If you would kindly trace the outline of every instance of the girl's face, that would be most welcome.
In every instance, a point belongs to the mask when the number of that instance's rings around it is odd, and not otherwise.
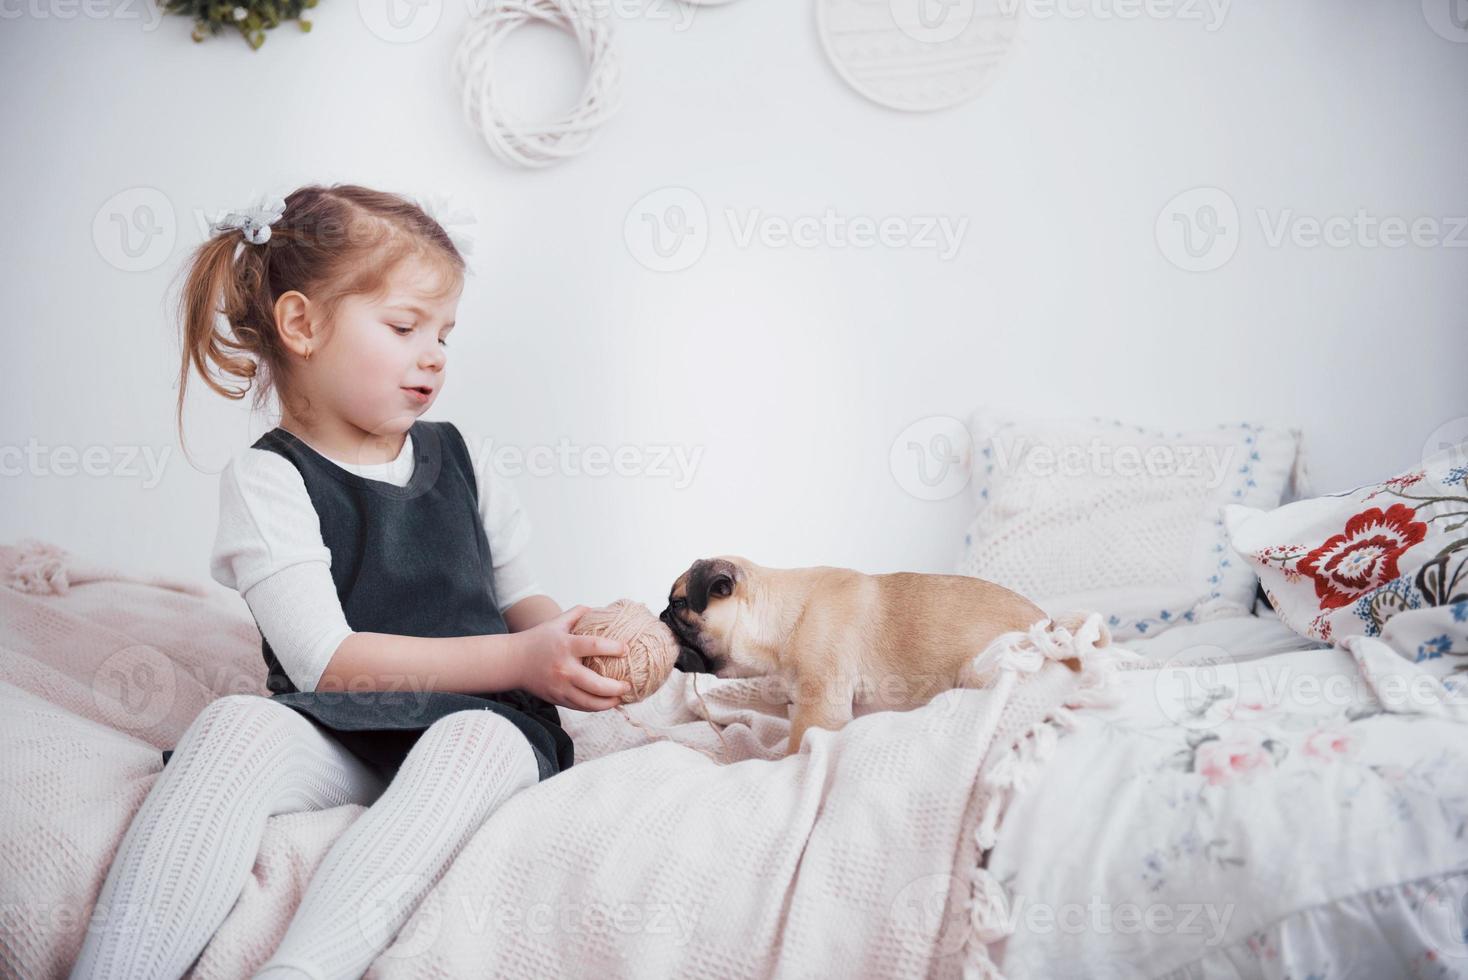
[[[443,272],[416,256],[408,256],[391,273],[385,293],[380,297],[349,295],[339,304],[332,332],[319,352],[305,366],[313,370],[312,398],[326,401],[335,416],[363,431],[382,435],[404,433],[436,400],[446,381],[446,339],[453,327],[463,283],[459,282],[444,296]]]

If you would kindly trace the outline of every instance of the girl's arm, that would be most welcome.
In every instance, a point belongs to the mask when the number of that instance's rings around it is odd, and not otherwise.
[[[520,675],[524,657],[524,645],[516,635],[561,615],[562,609],[550,596],[529,596],[505,610],[505,625],[509,626],[508,634],[473,637],[404,637],[386,632],[355,632],[344,640],[326,666],[316,687],[316,691],[452,691],[471,694],[493,691],[510,691],[520,686]],[[400,668],[408,662],[416,669],[406,672]]]
[[[315,691],[356,691],[379,690],[423,691],[430,690],[464,693],[504,692],[523,686],[524,638],[509,634],[474,635],[461,637],[431,638],[355,631],[342,641],[319,678]]]
[[[570,631],[587,607],[578,606],[530,629],[516,633],[447,638],[424,638],[373,633],[354,632],[339,645],[315,690],[433,690],[463,693],[485,693],[519,688],[553,703],[589,712],[614,708],[631,689],[630,683],[599,675],[581,661],[587,656],[627,656],[626,644],[612,639],[575,635]],[[412,664],[412,671],[402,670],[404,664]]]
[[[373,633],[354,633],[343,641],[323,673],[316,690],[393,690],[386,682],[396,678],[399,690],[434,690],[475,693],[510,690],[521,686],[525,652],[523,638],[515,636],[561,615],[563,611],[551,597],[537,594],[524,598],[503,612],[510,634],[448,638],[425,638]],[[399,669],[402,663],[411,663],[420,668],[406,674]]]
[[[503,615],[511,633],[518,633],[532,628],[561,614],[562,610],[555,601],[548,596],[538,594],[529,596],[517,602],[504,611]]]

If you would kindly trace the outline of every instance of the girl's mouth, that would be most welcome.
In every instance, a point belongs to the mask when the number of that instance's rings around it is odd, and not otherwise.
[[[421,404],[426,403],[429,399],[433,390],[426,387],[404,387],[402,390],[408,394],[410,398]]]

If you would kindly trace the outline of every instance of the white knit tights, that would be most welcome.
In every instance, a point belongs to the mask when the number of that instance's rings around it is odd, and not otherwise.
[[[279,947],[257,976],[268,978],[359,978],[387,945],[474,832],[504,799],[539,780],[536,758],[523,734],[507,719],[489,710],[456,711],[432,724],[417,741],[388,787],[368,767],[299,712],[261,696],[230,694],[209,704],[189,727],[131,823],[110,868],[72,978],[178,978],[190,968],[228,914],[249,877],[269,815],[358,803],[369,807],[332,846],[315,873]]]

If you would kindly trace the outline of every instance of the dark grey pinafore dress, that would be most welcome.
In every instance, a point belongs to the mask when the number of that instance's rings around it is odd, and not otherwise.
[[[281,454],[299,470],[319,519],[322,537],[331,554],[331,572],[349,627],[355,631],[430,637],[455,637],[509,632],[494,596],[490,548],[478,509],[478,487],[469,452],[457,428],[450,423],[419,420],[410,429],[415,460],[409,483],[400,487],[344,470],[280,427],[266,433],[252,446]],[[491,710],[509,719],[524,733],[535,753],[543,780],[573,765],[573,744],[554,705],[523,690],[477,694],[406,690],[386,691],[299,692],[262,636],[262,651],[268,670],[267,686],[273,699],[306,715],[389,781],[417,739],[433,722],[453,712],[469,709]],[[165,765],[173,750],[163,752]]]

